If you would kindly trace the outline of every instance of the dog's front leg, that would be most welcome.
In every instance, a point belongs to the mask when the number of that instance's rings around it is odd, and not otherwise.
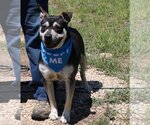
[[[51,113],[50,111],[49,118],[52,120],[54,120],[58,118],[58,114],[57,107],[55,99],[54,86],[52,81],[51,81],[47,83],[47,92],[50,103],[51,109]]]
[[[75,84],[75,79],[71,79],[68,81],[66,81],[66,101],[63,113],[60,120],[62,123],[66,123],[70,121],[70,112],[72,104],[73,94],[74,96]]]

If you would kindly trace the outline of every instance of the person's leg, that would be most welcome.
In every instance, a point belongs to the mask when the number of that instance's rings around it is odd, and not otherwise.
[[[41,41],[39,37],[39,33],[38,31],[40,23],[40,18],[39,16],[40,14],[38,6],[39,3],[47,12],[48,10],[48,0],[36,0],[38,1],[34,0],[27,0],[25,1],[21,1],[21,23],[25,37],[27,54],[29,58],[30,67],[32,78],[32,82],[29,84],[34,85],[43,86],[41,79],[42,79],[42,76],[38,68],[38,63],[40,55],[40,43]],[[36,3],[38,2],[38,4]]]
[[[8,52],[11,58],[13,66],[13,70],[16,78],[16,81],[13,82],[13,85],[20,85],[20,5],[19,0],[7,0],[5,1],[4,2],[2,8],[1,6],[0,22],[6,38]]]
[[[35,119],[46,119],[50,111],[49,108],[45,108],[50,106],[48,105],[47,100],[47,96],[41,80],[42,78],[42,76],[40,72],[38,67],[38,63],[40,55],[40,45],[41,41],[39,37],[39,32],[40,18],[40,14],[38,6],[36,0],[24,0],[22,1],[21,2],[21,22],[25,38],[26,43],[26,48],[29,59],[31,73],[32,75],[32,83],[37,84],[38,86],[35,94],[34,95],[35,99],[36,99],[43,102],[42,103],[40,102],[39,101],[38,106],[35,107],[32,113],[32,118]],[[39,4],[44,8],[42,9],[48,10],[48,1],[46,0],[39,0],[38,3]],[[46,113],[46,117],[45,115]]]
[[[30,69],[32,77],[32,83],[30,84],[35,84],[42,85],[41,79],[42,77],[41,73],[39,71],[38,66],[38,62],[40,54],[40,42],[41,42],[38,34],[38,30],[40,22],[39,17],[39,10],[37,5],[36,0],[28,0],[24,1],[25,0],[21,1],[21,22],[25,38],[25,42],[28,58],[29,56]]]
[[[10,56],[12,61],[14,74],[16,79],[17,80],[12,83],[12,85],[16,87],[15,92],[18,96],[20,99],[20,27],[21,29],[20,22],[20,0],[5,0],[0,8],[0,23],[2,26],[3,31],[6,38],[8,52]],[[18,105],[19,106],[15,108],[18,108],[18,111],[20,111],[20,106]],[[13,99],[13,97],[11,94],[10,97],[11,95]],[[20,103],[19,101],[18,103]]]
[[[40,72],[38,67],[38,63],[40,55],[40,45],[41,41],[39,37],[39,33],[40,17],[40,13],[36,0],[27,0],[25,1],[21,1],[21,23],[25,37],[25,42],[26,46],[27,54],[29,58],[30,68],[32,77],[32,81],[30,85],[34,85],[32,84],[38,85],[36,93],[34,95],[35,99],[40,100],[47,100],[47,98],[45,90],[42,83],[42,76]],[[48,1],[46,0],[41,1],[41,0],[37,2],[44,8],[42,9],[48,10]]]
[[[42,76],[40,72],[38,67],[38,63],[40,55],[40,45],[41,41],[39,37],[39,32],[40,18],[40,14],[39,9],[37,5],[36,0],[24,0],[22,1],[21,2],[21,22],[23,30],[25,37],[27,54],[28,54],[30,66],[32,77],[32,82],[38,85],[36,92],[34,95],[35,99],[39,100],[39,103],[35,107],[33,110],[32,115],[32,119],[47,119],[50,112],[50,108],[47,101],[47,95],[44,87],[43,86],[41,79],[42,79]],[[48,1],[46,0],[38,0],[37,2],[47,11],[48,11]]]
[[[20,21],[20,1],[18,0],[12,0],[11,5],[10,3],[10,8],[8,12],[8,15],[6,21],[5,34],[6,38],[8,51],[12,61],[14,73],[16,78],[16,81],[15,81],[11,84],[16,85],[18,85],[19,87],[20,83],[20,78],[21,80],[20,75],[20,28],[21,30]]]

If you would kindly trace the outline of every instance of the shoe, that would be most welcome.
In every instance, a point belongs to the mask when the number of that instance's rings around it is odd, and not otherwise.
[[[32,112],[32,115],[31,116],[33,120],[44,120],[49,118],[50,111],[50,107],[48,102],[46,101],[38,101],[38,103],[35,107]]]

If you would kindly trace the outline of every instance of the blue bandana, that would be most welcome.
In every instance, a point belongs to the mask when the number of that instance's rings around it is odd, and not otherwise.
[[[72,39],[70,38],[61,48],[55,49],[51,49],[46,47],[45,44],[44,45],[41,41],[41,52],[42,58],[44,61],[50,68],[56,72],[59,72],[66,64],[70,56],[71,51],[72,47]]]

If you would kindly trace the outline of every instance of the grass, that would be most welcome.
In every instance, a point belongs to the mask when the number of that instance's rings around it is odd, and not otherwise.
[[[97,107],[98,106],[104,105],[107,104],[107,107],[105,112],[102,117],[101,117],[97,120],[91,123],[90,125],[109,125],[110,121],[114,121],[115,120],[118,113],[118,111],[111,107],[109,106],[116,104],[120,104],[124,103],[129,104],[130,100],[130,90],[128,89],[114,89],[113,91],[107,92],[104,98],[103,99],[93,98],[92,99],[93,105]],[[124,122],[127,124],[129,124],[129,112],[130,114],[129,110],[126,114],[126,118],[124,118]]]
[[[115,120],[115,118],[117,115],[117,111],[112,108],[108,106],[105,113],[104,114],[104,115],[99,118],[95,121],[94,121],[88,125],[108,125],[111,123],[109,122]],[[129,125],[130,125],[130,113],[128,109],[128,112],[126,114],[126,118],[124,118],[124,124]]]
[[[90,125],[109,125],[109,119],[106,117],[104,116],[95,121],[89,124]]]
[[[72,26],[77,28],[83,37],[85,43],[88,60],[88,64],[92,66],[96,67],[110,75],[114,75],[124,79],[128,81],[129,67],[129,60],[127,61],[125,67],[122,63],[126,57],[129,57],[129,0],[93,0],[95,1],[89,0],[85,0],[87,1],[81,0],[54,0],[50,2],[49,7],[50,13],[54,14],[58,14],[62,12],[63,11],[69,11],[73,12],[73,18],[70,24]],[[104,58],[100,58],[100,53],[110,53],[113,55],[111,59]]]
[[[115,116],[117,115],[117,111],[113,109],[108,106],[104,115],[110,120],[115,120]]]
[[[150,16],[149,9],[150,1],[145,1],[137,0],[135,1],[130,1],[131,11],[131,16],[130,20],[131,24],[131,46],[130,44],[131,52],[131,56],[135,57],[136,56],[140,57],[141,55],[141,57],[146,56],[144,57],[148,56],[149,58],[150,52],[150,47],[149,45],[150,35],[148,35],[149,33],[149,29],[148,24]]]
[[[123,103],[123,102],[128,104],[130,101],[130,90],[128,89],[116,89],[112,91],[107,93],[103,99],[92,98],[93,105],[97,105],[95,106],[101,105],[105,103],[110,104],[119,104]]]
[[[93,66],[95,66],[99,69],[105,71],[105,74],[109,75],[113,75],[123,79],[127,81],[128,83],[129,81],[129,69],[130,71],[129,65],[127,66],[126,67],[121,65],[121,62],[118,58],[114,57],[113,58],[105,59],[107,58],[97,59],[89,59],[89,64]]]

